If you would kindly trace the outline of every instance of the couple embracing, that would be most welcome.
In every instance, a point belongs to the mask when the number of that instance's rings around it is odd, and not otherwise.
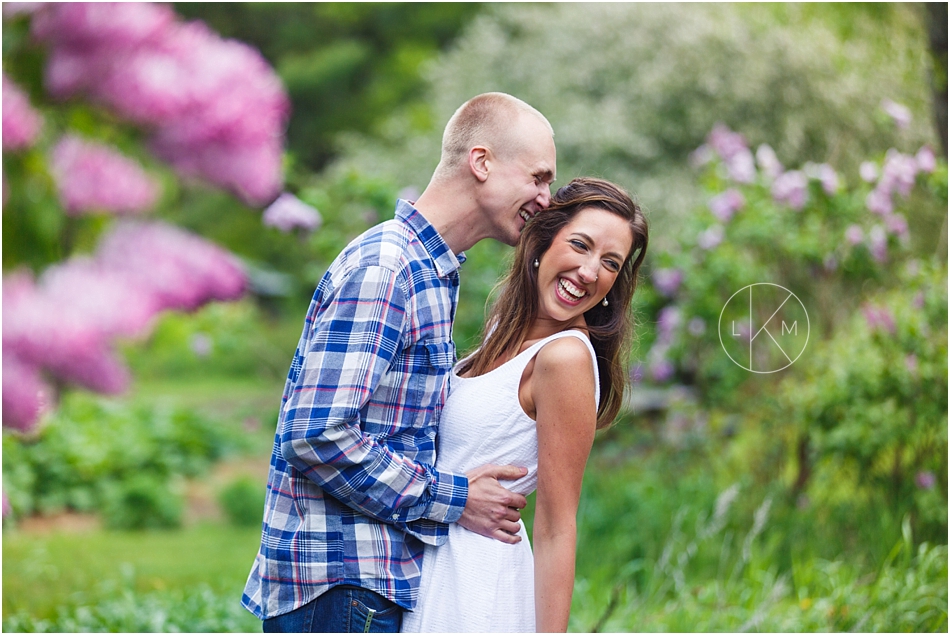
[[[417,202],[397,201],[395,218],[364,232],[337,257],[316,288],[283,393],[268,481],[261,546],[244,590],[243,605],[263,620],[264,632],[498,632],[567,630],[574,578],[576,517],[583,472],[597,428],[610,424],[619,410],[626,379],[625,356],[632,329],[630,304],[647,246],[647,226],[640,209],[621,188],[599,179],[576,179],[550,196],[557,163],[552,127],[537,110],[510,95],[486,92],[461,105],[445,127],[440,164]],[[514,260],[488,318],[480,349],[457,364],[452,334],[464,251],[486,237],[517,247]],[[532,552],[519,512],[537,488]]]

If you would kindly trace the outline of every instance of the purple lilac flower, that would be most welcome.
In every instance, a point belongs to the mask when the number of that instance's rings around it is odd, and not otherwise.
[[[755,182],[756,171],[754,158],[751,151],[744,148],[725,161],[729,178],[738,183],[749,184]]]
[[[916,376],[918,368],[918,362],[916,354],[910,353],[905,358],[905,366],[911,375]]]
[[[761,170],[770,180],[774,180],[783,173],[784,169],[773,149],[767,144],[761,144],[756,151],[756,160]]]
[[[827,163],[823,163],[818,166],[818,178],[820,181],[824,192],[829,196],[834,196],[837,192],[839,188],[839,179],[837,174],[833,168]]]
[[[936,478],[933,472],[929,471],[918,471],[915,478],[916,486],[922,489],[932,489],[936,483]]]
[[[662,268],[653,272],[652,279],[654,288],[662,295],[669,298],[674,296],[677,292],[683,280],[684,274],[680,269],[672,268]]]
[[[674,337],[675,333],[682,321],[682,315],[680,310],[677,306],[670,305],[662,309],[658,315],[658,342],[665,345],[671,343]]]
[[[139,165],[107,146],[83,140],[77,136],[67,135],[62,138],[53,149],[50,168],[56,183],[59,199],[68,215],[77,215],[94,212],[131,213],[143,212],[153,207],[158,196],[160,186]]]
[[[881,225],[876,225],[871,228],[868,237],[868,247],[874,260],[880,263],[886,262],[887,258],[887,233]]]
[[[2,491],[2,517],[5,518],[12,513],[12,508],[10,504],[9,500],[5,491]]]
[[[915,160],[919,171],[926,173],[932,173],[936,168],[936,158],[932,149],[928,146],[924,146],[920,148],[915,156]]]
[[[199,178],[232,191],[251,205],[273,201],[282,186],[282,139],[291,104],[278,77],[257,50],[237,41],[223,40],[199,22],[179,23],[167,6],[138,3],[81,3],[73,4],[51,4],[38,11],[33,23],[34,36],[51,47],[44,79],[51,93],[64,98],[82,91],[120,116],[152,131],[151,148],[183,177]]]
[[[720,225],[714,225],[702,232],[697,239],[697,245],[704,250],[710,250],[721,244],[724,238],[724,228]]]
[[[873,162],[869,161],[863,161],[860,166],[859,173],[862,180],[869,183],[875,182],[878,179],[879,173],[877,165]]]
[[[664,358],[660,358],[651,362],[649,369],[650,375],[653,381],[657,383],[664,383],[669,381],[674,376],[675,368],[671,361]]]
[[[775,180],[772,186],[771,192],[773,197],[776,202],[784,203],[796,211],[800,210],[804,207],[807,196],[807,179],[804,173],[796,170],[792,170],[784,173]]]
[[[881,107],[894,121],[898,128],[903,129],[908,127],[912,119],[910,110],[905,106],[888,99],[884,99],[881,103]]]
[[[708,143],[704,143],[690,153],[688,160],[691,167],[697,169],[706,165],[713,160],[715,153]]]
[[[864,239],[864,233],[862,228],[856,224],[852,224],[845,230],[845,237],[848,243],[853,246],[862,243]]]
[[[164,223],[140,223],[127,221],[118,225],[101,240],[95,258],[106,266],[125,271],[136,278],[143,287],[153,294],[160,309],[193,310],[212,300],[233,300],[242,296],[247,286],[247,278],[243,269],[231,254],[198,236]]]
[[[885,218],[885,222],[887,231],[897,236],[902,240],[907,240],[909,236],[908,229],[908,224],[906,219],[903,214],[898,213],[889,215]]]
[[[733,188],[731,188],[713,197],[709,202],[709,207],[713,214],[721,221],[725,223],[729,221],[735,212],[739,211],[745,204],[745,200],[741,192]]]
[[[3,2],[2,7],[2,14],[4,18],[14,18],[20,15],[29,15],[33,13],[45,3],[41,2]]]
[[[706,330],[706,323],[702,318],[694,317],[688,322],[687,329],[690,334],[696,337],[698,337],[704,334]]]
[[[312,232],[321,226],[322,220],[318,211],[295,196],[285,192],[273,203],[265,209],[262,219],[264,225],[275,227],[283,232],[287,233],[299,228],[305,232]]]
[[[43,123],[42,118],[32,107],[26,94],[3,73],[2,78],[2,147],[4,151],[12,151],[19,150],[29,147],[34,143]]]
[[[907,197],[915,184],[918,168],[916,159],[912,156],[903,154],[892,148],[886,154],[881,177],[877,187],[890,194],[896,190],[902,197]]]
[[[892,335],[896,332],[896,325],[893,315],[887,307],[866,304],[862,306],[862,311],[869,328],[874,331],[884,331]]]
[[[12,352],[4,348],[2,355],[2,409],[3,417],[2,424],[4,428],[28,432],[33,428],[43,409],[49,389],[42,380],[37,367],[23,362]]]
[[[740,133],[734,132],[725,125],[720,122],[715,125],[707,137],[707,143],[723,160],[727,161],[736,155],[748,150],[748,145],[744,137]]]

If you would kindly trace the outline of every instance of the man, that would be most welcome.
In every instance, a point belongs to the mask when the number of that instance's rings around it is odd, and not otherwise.
[[[538,111],[510,95],[489,92],[464,103],[445,126],[441,159],[426,189],[415,204],[397,201],[396,218],[374,227],[353,241],[334,261],[316,289],[283,394],[268,483],[261,548],[248,579],[242,604],[264,621],[264,631],[398,632],[403,610],[411,610],[416,600],[424,543],[441,544],[452,521],[487,536],[513,544],[525,498],[503,488],[497,481],[518,479],[526,470],[513,466],[483,466],[463,475],[434,470],[437,423],[456,356],[451,330],[456,308],[462,252],[486,237],[514,245],[526,221],[549,205],[556,160],[552,127]]]

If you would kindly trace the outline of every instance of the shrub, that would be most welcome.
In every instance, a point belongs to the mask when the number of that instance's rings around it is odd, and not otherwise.
[[[261,524],[261,522],[265,499],[265,492],[261,483],[257,480],[246,477],[240,477],[232,482],[219,493],[219,501],[229,520],[232,524],[242,527],[249,527]]]

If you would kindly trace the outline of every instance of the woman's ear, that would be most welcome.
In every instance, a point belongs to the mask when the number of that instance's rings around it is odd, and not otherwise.
[[[481,182],[486,182],[490,171],[490,150],[483,146],[475,146],[470,149],[468,157],[469,167],[472,174]]]

